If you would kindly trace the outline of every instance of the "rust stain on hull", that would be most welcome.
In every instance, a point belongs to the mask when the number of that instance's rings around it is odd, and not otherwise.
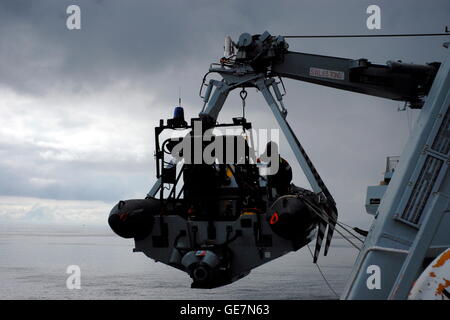
[[[446,262],[446,261],[450,259],[450,250],[447,250],[432,267],[435,268],[437,268],[443,266]]]

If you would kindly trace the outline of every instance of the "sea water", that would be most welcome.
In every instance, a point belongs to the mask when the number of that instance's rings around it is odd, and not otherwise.
[[[248,276],[232,284],[214,289],[190,289],[191,278],[185,273],[161,263],[157,263],[140,253],[133,253],[134,241],[117,237],[108,227],[45,225],[14,225],[0,225],[0,299],[226,299],[337,299],[336,295],[328,288],[312,259],[310,253],[306,247],[252,270]],[[340,238],[335,238],[327,257],[321,256],[318,263],[330,284],[338,294],[342,293],[358,251]],[[65,282],[69,276],[66,272],[69,265],[78,265],[81,271],[81,289],[68,289]]]

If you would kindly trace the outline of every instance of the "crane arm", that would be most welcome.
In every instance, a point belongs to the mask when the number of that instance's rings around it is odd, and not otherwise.
[[[287,51],[282,57],[282,61],[275,61],[271,67],[271,75],[278,76],[313,83],[348,91],[366,94],[389,99],[409,102],[412,107],[421,107],[421,100],[428,92],[438,68],[438,64],[418,65],[388,61],[386,65],[372,64],[366,59],[349,59]]]
[[[242,34],[236,46],[237,50],[235,65],[243,65],[250,66],[257,72],[263,73],[270,77],[278,76],[317,84],[344,90],[395,100],[408,102],[411,108],[420,108],[423,104],[423,97],[427,95],[440,65],[437,61],[422,65],[404,63],[400,61],[388,61],[386,65],[374,64],[365,59],[352,59],[327,56],[288,51],[288,45],[282,36],[275,37],[266,32],[260,35]]]

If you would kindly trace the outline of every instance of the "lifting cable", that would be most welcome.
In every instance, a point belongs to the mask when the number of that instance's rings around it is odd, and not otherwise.
[[[329,223],[329,219],[323,216],[323,214],[316,209],[307,202],[305,202],[312,211],[322,219],[322,220],[328,224]],[[359,246],[358,246],[351,240],[349,238],[336,228],[335,227],[335,231],[338,233],[347,241],[354,247],[359,251],[361,250]],[[348,232],[354,237],[362,241],[362,240],[356,237],[351,233],[340,225],[337,226],[339,226]]]
[[[450,36],[450,32],[446,26],[445,33],[426,33],[404,34],[362,34],[348,35],[350,34],[344,35],[286,35],[282,37],[286,38],[364,38],[387,37],[422,37],[445,36]]]
[[[327,224],[331,223],[329,221],[334,222],[338,226],[344,230],[353,237],[358,240],[362,243],[364,243],[364,241],[349,230],[348,229],[344,227],[344,224],[338,221],[333,219],[327,215],[327,214],[323,209],[319,208],[312,203],[307,197],[300,197],[311,210],[314,213]],[[348,242],[359,251],[362,249],[357,245],[350,239],[344,234],[336,228],[335,229],[337,233],[338,233]],[[284,195],[277,199],[288,198],[299,198],[298,196],[292,195]]]
[[[333,288],[322,271],[321,268],[317,262],[315,264],[317,268],[321,275],[328,287],[339,300],[339,296]],[[314,256],[308,243],[307,246],[312,258],[313,257],[314,259]]]
[[[349,227],[354,229],[354,228],[337,220],[338,219],[335,220],[331,217],[328,216],[328,220],[330,220],[339,226],[349,234],[362,243],[364,243],[364,241],[345,227],[343,226],[345,225]],[[326,216],[327,216],[326,212],[323,209],[319,208],[313,204],[307,199],[304,199],[308,206],[312,209],[318,211],[323,211],[325,215]],[[322,214],[322,217],[320,218],[324,219]],[[329,223],[326,221],[325,221],[325,222]]]

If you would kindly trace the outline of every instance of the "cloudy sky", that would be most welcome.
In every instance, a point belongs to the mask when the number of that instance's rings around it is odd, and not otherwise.
[[[223,39],[227,34],[236,40],[241,32],[260,33],[266,30],[275,35],[324,34],[425,33],[442,32],[450,17],[448,1],[371,1],[359,0],[337,1],[209,1],[205,0],[153,1],[0,0],[0,217],[5,221],[96,223],[105,224],[110,209],[117,200],[144,196],[154,181],[153,129],[160,119],[171,115],[180,87],[186,115],[194,118],[202,106],[198,91],[202,77],[211,62],[217,62],[223,52]],[[371,219],[364,211],[365,187],[381,181],[386,156],[399,155],[413,127],[417,111],[398,112],[399,103],[391,101],[290,80],[286,80],[287,93],[285,103],[289,111],[288,119],[336,199],[342,221],[366,227]],[[421,63],[444,60],[449,51],[442,47],[445,38],[378,38],[374,39],[290,39],[290,50],[351,58],[366,58],[375,63],[384,63],[388,60]],[[247,100],[247,115],[256,127],[275,129],[276,125],[262,97],[251,91]],[[381,6],[381,31],[368,30],[366,9],[371,3]],[[72,3],[81,7],[81,30],[68,30],[66,9]],[[240,113],[240,102],[235,92],[229,99],[219,120],[229,120]],[[298,167],[294,165],[296,184],[308,186]],[[282,141],[281,150],[292,163],[292,155]]]

